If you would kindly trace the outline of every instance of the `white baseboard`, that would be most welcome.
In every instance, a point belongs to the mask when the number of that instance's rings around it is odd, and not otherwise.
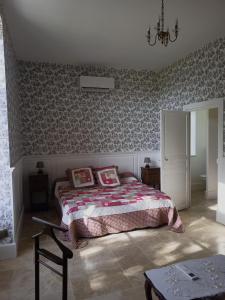
[[[17,254],[17,247],[16,243],[10,243],[12,244],[8,244],[4,245],[5,244],[0,245],[0,260],[4,260],[9,259],[16,258]]]

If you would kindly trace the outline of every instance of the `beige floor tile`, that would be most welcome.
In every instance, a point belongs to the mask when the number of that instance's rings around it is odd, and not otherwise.
[[[10,284],[12,280],[14,271],[10,270],[9,271],[0,269],[0,291],[6,290],[10,288]]]
[[[76,297],[76,299],[84,299],[92,296],[96,296],[111,292],[116,290],[120,290],[127,289],[131,287],[130,283],[124,275],[122,271],[117,269],[104,269],[106,270],[97,271],[93,272],[82,278],[76,278],[76,281],[71,278],[71,282],[74,287],[74,294]]]
[[[84,299],[87,300],[129,300],[137,300],[144,299],[145,297],[145,293],[143,287],[134,287],[136,288],[131,288],[126,290],[110,292],[99,296],[94,296]],[[153,300],[156,300],[156,298],[153,298]]]

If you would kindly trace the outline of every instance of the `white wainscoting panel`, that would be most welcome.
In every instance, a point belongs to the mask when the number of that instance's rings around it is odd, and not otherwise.
[[[29,178],[29,174],[36,172],[36,165],[37,161],[43,161],[45,166],[45,172],[47,172],[49,176],[50,186],[50,190],[55,179],[65,176],[65,170],[68,168],[81,167],[85,167],[89,166],[96,167],[102,166],[115,165],[119,166],[119,172],[130,171],[140,178],[140,167],[144,165],[144,157],[149,156],[152,161],[152,165],[156,166],[160,166],[160,156],[159,151],[154,151],[150,152],[136,152],[114,153],[96,153],[65,155],[51,155],[29,156],[24,157],[23,179],[25,207],[29,209],[29,186],[28,182]]]
[[[24,204],[23,197],[23,158],[22,158],[12,167],[11,168],[11,193],[12,199],[13,221],[13,239],[14,239],[13,243],[7,244],[1,244],[0,247],[0,260],[15,258],[17,255],[20,234],[22,229],[23,221]]]
[[[14,239],[17,247],[18,245],[19,237],[22,229],[23,219],[24,206],[23,197],[23,158],[22,158],[11,168],[12,180],[12,186],[13,206],[13,212],[14,218],[13,216],[14,224]]]

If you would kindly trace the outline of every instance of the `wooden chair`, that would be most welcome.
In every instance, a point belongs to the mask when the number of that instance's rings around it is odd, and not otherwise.
[[[64,232],[68,230],[54,224],[41,219],[40,218],[32,217],[33,221],[40,224],[44,226],[43,230],[39,233],[33,236],[34,242],[35,266],[35,300],[40,300],[40,273],[39,264],[43,265],[57,274],[62,277],[62,300],[67,300],[68,276],[68,259],[71,259],[73,256],[73,252],[65,246],[57,239],[55,235],[54,230],[58,230]],[[47,250],[40,247],[40,240],[39,240],[42,235],[47,235],[51,237],[55,242],[62,252],[62,258],[52,253]],[[46,262],[40,259],[40,257],[44,257],[57,265],[62,266],[62,273],[55,269]]]

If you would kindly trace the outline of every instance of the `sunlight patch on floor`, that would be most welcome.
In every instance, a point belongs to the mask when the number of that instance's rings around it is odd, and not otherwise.
[[[209,242],[204,241],[200,240],[199,239],[198,243],[201,248],[208,249],[210,246]]]
[[[108,239],[103,241],[104,245],[107,245],[116,244],[114,243],[118,244],[123,243],[123,245],[129,244],[130,243],[130,239],[127,235],[121,234],[116,234],[116,237],[112,237],[111,235],[111,239]]]
[[[99,275],[101,274],[97,275],[96,274],[95,278],[90,280],[90,286],[92,290],[98,290],[104,287],[104,282],[106,278],[106,275],[104,274]]]
[[[143,238],[148,236],[152,236],[152,237],[157,235],[158,233],[152,230],[153,231],[146,230],[147,229],[143,230],[138,230],[131,232],[128,233],[128,237],[129,236],[132,238],[140,238],[138,237],[142,238],[143,236]]]
[[[168,253],[169,250],[170,252],[174,251],[179,247],[181,246],[181,243],[176,241],[174,242],[168,242],[165,247],[160,250],[159,249],[159,253],[163,255],[164,254]]]
[[[183,249],[183,253],[186,254],[191,254],[202,251],[204,248],[199,245],[198,245],[194,243],[190,245],[189,245]]]
[[[153,264],[157,267],[161,267],[173,262],[176,261],[177,257],[177,255],[167,255],[166,257],[156,258],[152,260]]]
[[[217,211],[217,204],[215,204],[211,206],[208,206],[208,210],[209,209],[213,211]]]
[[[128,276],[132,276],[136,274],[142,272],[140,271],[144,271],[144,266],[138,265],[134,266],[133,266],[125,270],[124,269],[124,274]]]
[[[190,227],[197,226],[198,228],[199,224],[201,227],[203,224],[206,225],[203,223],[207,221],[207,218],[205,217],[200,217],[200,218],[194,221],[190,222],[188,226]]]
[[[101,246],[92,246],[92,248],[90,248],[84,249],[80,251],[80,255],[81,257],[92,256],[99,252],[103,250],[103,247]]]

